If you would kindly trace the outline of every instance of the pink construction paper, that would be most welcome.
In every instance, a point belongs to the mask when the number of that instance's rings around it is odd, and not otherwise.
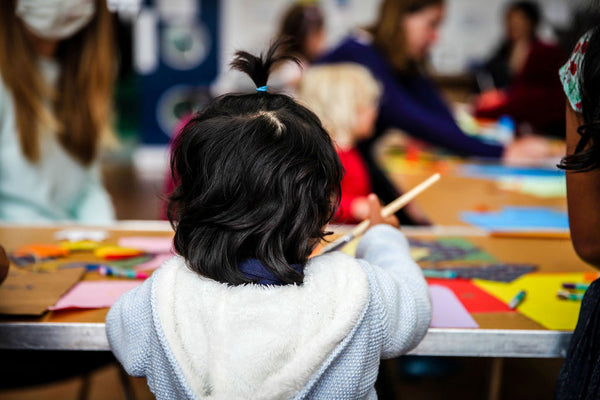
[[[432,319],[430,327],[435,328],[478,328],[479,326],[472,317],[451,289],[440,285],[429,285],[432,303]]]
[[[132,268],[136,270],[147,271],[154,270],[160,267],[162,263],[168,260],[174,256],[173,254],[156,254],[153,259],[137,265]]]
[[[89,309],[109,307],[124,293],[142,284],[143,280],[111,280],[109,281],[82,281],[78,283],[64,295],[59,300],[55,305],[48,308],[50,310],[70,309],[74,308]]]
[[[118,244],[122,247],[133,248],[141,250],[145,252],[154,254],[167,253],[172,253],[172,248],[173,242],[172,238],[166,237],[123,237],[118,240]]]

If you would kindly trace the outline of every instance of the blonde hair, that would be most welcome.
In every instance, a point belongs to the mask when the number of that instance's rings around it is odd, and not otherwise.
[[[367,69],[357,64],[349,63],[340,63],[313,67],[308,69],[303,78],[300,85],[300,100],[320,118],[324,126],[338,147],[343,148],[351,147],[355,144],[356,114],[361,108],[370,107],[377,107],[381,93],[381,88],[379,84]]]
[[[57,133],[58,140],[65,150],[84,165],[88,165],[95,159],[101,139],[115,140],[111,128],[111,104],[114,79],[116,70],[111,16],[104,0],[96,0],[96,12],[89,24],[73,36],[58,43],[56,58],[60,66],[60,75],[55,90],[44,81],[37,64],[38,56],[22,22],[15,14],[15,0],[9,1],[0,8],[0,73],[4,83],[13,96],[17,129],[22,152],[27,159],[34,162],[40,159],[40,128],[45,127]]]

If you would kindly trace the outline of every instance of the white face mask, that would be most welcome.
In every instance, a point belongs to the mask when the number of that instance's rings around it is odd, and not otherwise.
[[[45,39],[65,39],[75,34],[89,23],[95,12],[95,5],[94,0],[17,0],[16,10],[16,14],[33,33]]]

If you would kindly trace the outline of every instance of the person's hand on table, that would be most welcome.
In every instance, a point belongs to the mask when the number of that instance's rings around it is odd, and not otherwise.
[[[400,228],[400,223],[394,214],[384,219],[381,215],[382,207],[380,203],[379,198],[374,194],[370,194],[367,198],[369,205],[369,219],[371,227],[380,224],[387,224],[397,228]]]
[[[552,144],[548,139],[538,136],[529,136],[527,137],[520,138],[507,145],[503,154],[502,160],[505,164],[512,165],[532,165],[539,164],[539,162],[553,156],[554,153]]]
[[[480,111],[492,110],[506,103],[508,98],[507,94],[503,91],[498,90],[494,89],[483,93],[476,99],[475,104],[476,109]]]

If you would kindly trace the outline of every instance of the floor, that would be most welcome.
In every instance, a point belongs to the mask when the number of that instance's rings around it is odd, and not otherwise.
[[[418,399],[429,400],[446,399],[475,400],[483,399],[508,400],[522,400],[552,399],[555,382],[562,360],[548,359],[535,360],[523,359],[505,359],[501,365],[502,377],[496,397],[488,395],[492,360],[484,358],[440,358],[429,362],[424,367],[417,357],[417,362],[409,360],[399,360],[385,361],[377,388],[380,399]],[[106,165],[105,172],[105,183],[115,202],[118,219],[156,219],[160,214],[162,201],[161,196],[164,176],[160,173],[141,177],[131,165],[125,164]],[[0,389],[0,400],[35,400],[39,399],[52,400],[75,400],[80,398],[83,381],[81,376],[49,384],[13,389]],[[90,377],[87,396],[88,400],[126,399],[121,382],[117,365],[109,365],[95,371]],[[136,400],[154,399],[143,379],[130,377],[130,381]],[[420,376],[407,374],[415,366],[423,368]],[[427,376],[436,371],[438,376]],[[2,377],[0,377],[0,387],[2,387]]]

